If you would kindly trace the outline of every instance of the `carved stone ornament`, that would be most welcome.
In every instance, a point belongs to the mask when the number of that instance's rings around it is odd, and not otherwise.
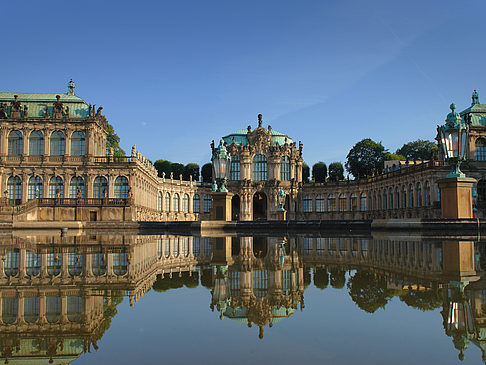
[[[248,134],[247,139],[248,137],[249,145],[253,148],[253,152],[261,153],[269,151],[268,150],[271,145],[271,136],[268,131],[262,128],[256,128],[253,132]]]

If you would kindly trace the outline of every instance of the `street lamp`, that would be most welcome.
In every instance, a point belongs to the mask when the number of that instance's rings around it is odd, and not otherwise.
[[[437,127],[443,151],[444,159],[448,161],[451,164],[452,168],[447,176],[448,178],[465,177],[464,173],[460,171],[460,163],[464,160],[468,134],[469,132],[469,123],[464,122],[459,113],[455,113],[456,106],[453,102],[450,106],[451,112],[447,116],[445,125]]]
[[[279,203],[279,209],[280,211],[284,211],[285,210],[284,208],[286,197],[286,195],[282,188],[280,188],[280,190],[277,195],[278,205]]]
[[[230,170],[231,158],[227,151],[223,140],[221,140],[219,146],[215,149],[212,157],[213,171],[213,175],[215,179],[215,183],[213,185],[212,190],[218,192],[229,192],[226,188],[225,184],[228,178],[229,170]]]

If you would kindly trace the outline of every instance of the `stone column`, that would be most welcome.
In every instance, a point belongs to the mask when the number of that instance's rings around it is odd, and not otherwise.
[[[52,129],[45,128],[43,132],[44,132],[44,156],[50,156],[50,136],[52,132]]]
[[[24,323],[24,296],[23,292],[18,292],[17,295],[18,302],[17,323],[20,324]]]
[[[0,138],[1,138],[0,143],[1,156],[6,156],[8,153],[8,133],[9,131],[7,127],[2,127],[1,129],[1,133]]]
[[[73,131],[71,130],[66,130],[65,133],[65,156],[71,156],[71,138]]]
[[[39,322],[41,323],[45,323],[47,322],[46,315],[46,293],[44,292],[40,292],[39,295]]]
[[[27,201],[28,191],[28,183],[29,177],[24,169],[22,172],[22,188],[21,186],[22,192],[22,200],[21,198],[22,203],[25,203]]]
[[[22,278],[26,276],[25,267],[26,256],[26,252],[25,248],[21,248],[19,254],[19,277]]]
[[[28,156],[29,154],[29,136],[32,129],[28,128],[24,128],[22,129],[23,139],[23,151],[22,153],[24,157]]]

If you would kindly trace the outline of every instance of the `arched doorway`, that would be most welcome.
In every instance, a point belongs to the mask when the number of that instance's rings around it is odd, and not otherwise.
[[[240,199],[239,195],[235,195],[232,197],[231,206],[231,212],[232,219],[233,221],[237,221],[240,220]]]
[[[258,220],[266,220],[267,218],[267,198],[264,192],[258,192],[254,194],[253,199],[253,220],[257,221]]]
[[[253,236],[253,251],[255,258],[265,258],[268,250],[267,239],[266,237],[255,236],[254,238]]]

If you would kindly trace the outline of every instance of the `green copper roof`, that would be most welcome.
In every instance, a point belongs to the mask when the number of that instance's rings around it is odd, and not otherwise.
[[[56,100],[56,96],[59,95],[64,107],[68,106],[71,118],[87,118],[89,114],[88,104],[81,98],[75,95],[68,95],[65,93],[31,93],[9,92],[0,92],[0,103],[6,103],[9,109],[10,106],[10,102],[14,100],[14,96],[17,95],[18,99],[22,106],[27,105],[28,107],[28,114],[30,118],[44,118],[46,107],[49,107],[51,114],[53,104]]]
[[[242,129],[223,137],[223,140],[230,145],[233,141],[233,137],[235,139],[235,143],[239,145],[246,145],[248,142],[247,136],[248,130],[246,129]],[[273,145],[279,144],[280,145],[284,145],[286,139],[288,144],[293,143],[293,140],[285,134],[271,129],[272,137],[272,141]]]

